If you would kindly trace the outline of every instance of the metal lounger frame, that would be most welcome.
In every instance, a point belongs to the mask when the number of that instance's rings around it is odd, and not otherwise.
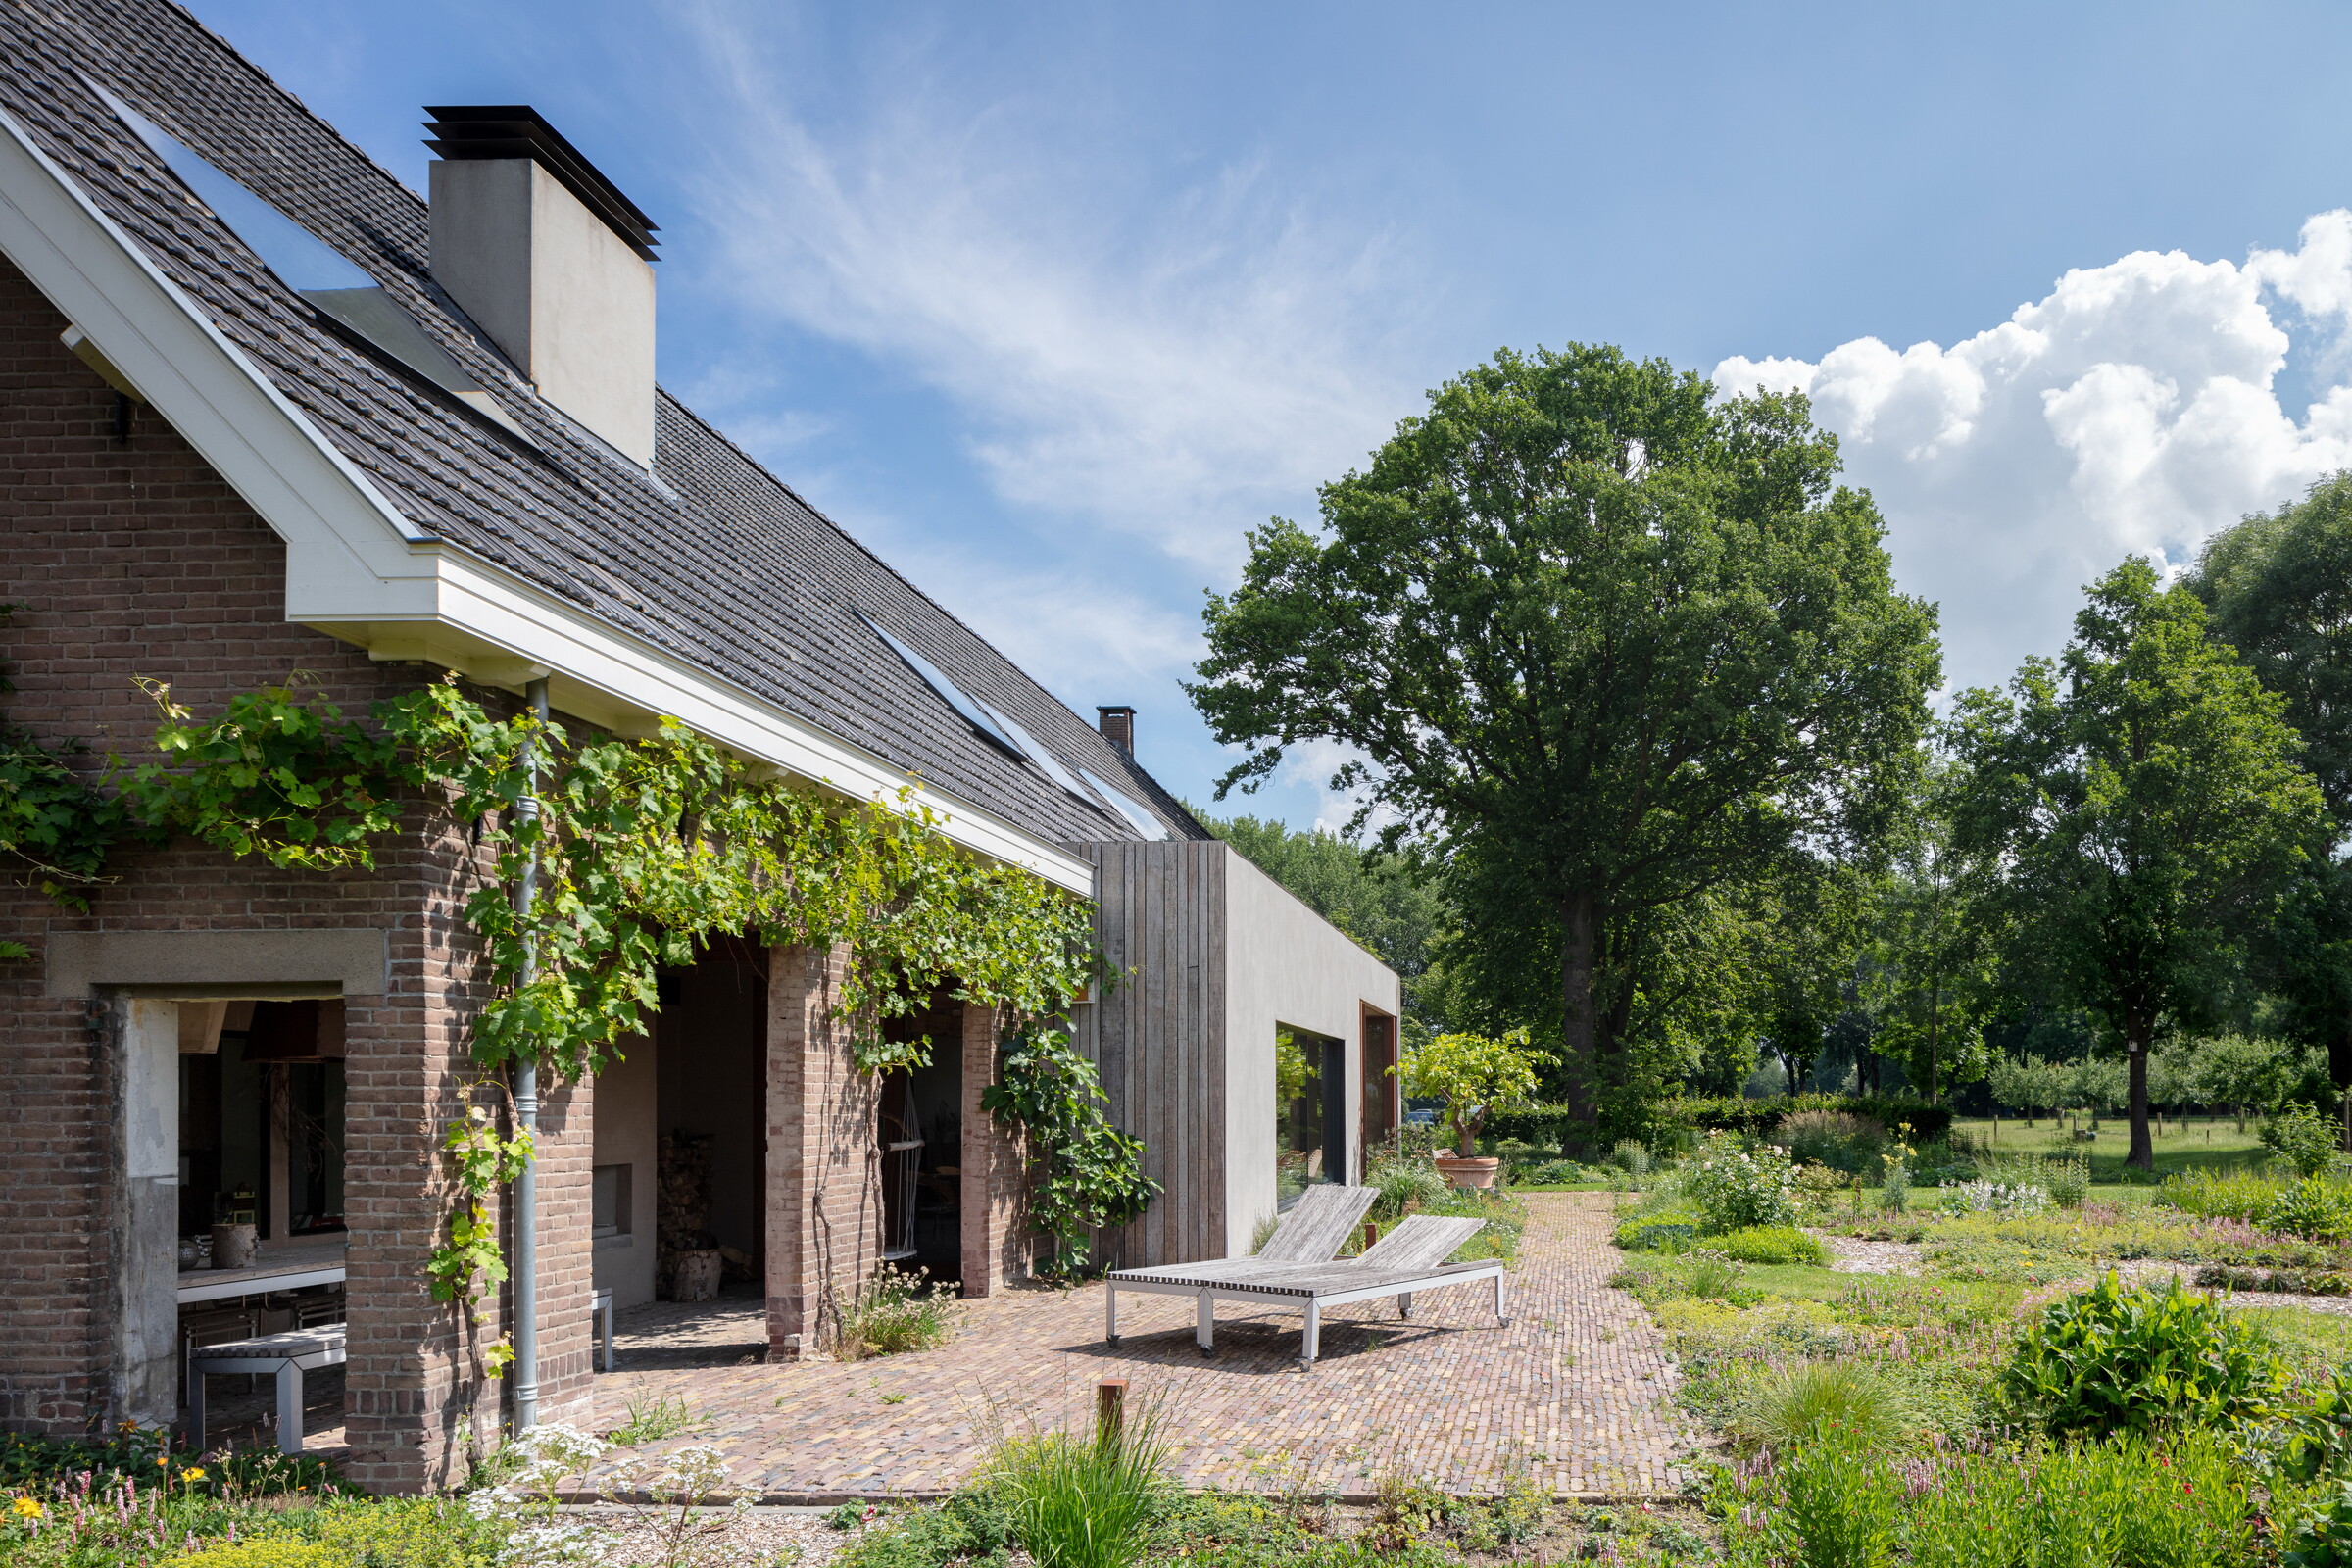
[[[1304,1316],[1300,1362],[1310,1368],[1318,1354],[1321,1308],[1395,1295],[1400,1299],[1400,1318],[1408,1318],[1414,1292],[1492,1277],[1494,1283],[1496,1319],[1506,1323],[1504,1268],[1498,1259],[1449,1264],[1443,1261],[1485,1226],[1477,1218],[1409,1216],[1358,1258],[1303,1264],[1255,1257],[1114,1273],[1105,1280],[1105,1331],[1108,1344],[1118,1343],[1116,1298],[1119,1290],[1195,1298],[1196,1339],[1204,1354],[1213,1350],[1214,1305],[1218,1297],[1282,1306],[1300,1305]]]
[[[1399,1298],[1400,1319],[1409,1319],[1413,1295],[1421,1291],[1493,1279],[1495,1316],[1502,1323],[1510,1322],[1505,1310],[1505,1265],[1497,1259],[1446,1265],[1424,1271],[1384,1272],[1370,1280],[1332,1279],[1328,1285],[1268,1279],[1261,1282],[1163,1281],[1127,1277],[1105,1286],[1106,1340],[1118,1344],[1116,1297],[1122,1291],[1194,1298],[1196,1304],[1196,1341],[1204,1354],[1214,1350],[1214,1303],[1220,1298],[1300,1309],[1304,1317],[1299,1362],[1310,1369],[1319,1355],[1320,1319],[1323,1308],[1394,1296]]]

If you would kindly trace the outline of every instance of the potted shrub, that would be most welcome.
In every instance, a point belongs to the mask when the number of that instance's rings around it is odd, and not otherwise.
[[[1494,1187],[1501,1160],[1477,1155],[1476,1137],[1490,1114],[1519,1109],[1531,1103],[1536,1086],[1536,1065],[1552,1058],[1529,1048],[1527,1031],[1521,1028],[1498,1038],[1464,1033],[1440,1035],[1407,1057],[1399,1069],[1406,1093],[1416,1098],[1444,1098],[1446,1120],[1454,1136],[1456,1153],[1435,1155],[1436,1166],[1459,1189]]]

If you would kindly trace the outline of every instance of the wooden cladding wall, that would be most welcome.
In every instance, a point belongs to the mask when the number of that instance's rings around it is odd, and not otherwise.
[[[1097,1062],[1115,1124],[1146,1143],[1145,1170],[1163,1192],[1142,1217],[1105,1241],[1103,1255],[1126,1267],[1218,1258],[1225,1253],[1226,1152],[1226,933],[1228,847],[1219,841],[1169,841],[1068,846],[1098,869],[1097,937],[1119,979],[1075,1012],[1077,1044]]]

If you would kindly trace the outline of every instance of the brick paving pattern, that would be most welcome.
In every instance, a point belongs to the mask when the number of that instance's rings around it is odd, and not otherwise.
[[[735,1480],[769,1502],[939,1494],[967,1477],[985,1448],[992,1425],[1086,1425],[1100,1378],[1128,1378],[1131,1399],[1158,1400],[1176,1473],[1188,1486],[1263,1490],[1302,1487],[1347,1497],[1369,1496],[1381,1476],[1418,1477],[1456,1493],[1485,1493],[1521,1461],[1556,1494],[1616,1496],[1671,1494],[1687,1477],[1684,1457],[1698,1437],[1672,1404],[1674,1368],[1646,1312],[1606,1282],[1618,1256],[1609,1243],[1609,1194],[1530,1195],[1533,1219],[1509,1281],[1510,1325],[1496,1325],[1488,1284],[1419,1296],[1411,1323],[1398,1323],[1394,1301],[1337,1308],[1324,1319],[1321,1359],[1311,1374],[1298,1368],[1298,1317],[1250,1318],[1241,1302],[1221,1308],[1213,1358],[1196,1349],[1188,1299],[1122,1296],[1120,1346],[1102,1345],[1102,1290],[1016,1291],[964,1306],[956,1339],[941,1349],[855,1363],[764,1363],[760,1302],[741,1297],[695,1308],[660,1303],[621,1314],[616,1343],[623,1365],[596,1379],[599,1428],[620,1426],[633,1399],[685,1399],[700,1424],[669,1443],[710,1442],[726,1452]]]

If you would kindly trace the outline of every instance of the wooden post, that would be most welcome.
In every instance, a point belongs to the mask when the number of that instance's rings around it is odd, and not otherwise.
[[[1379,1242],[1380,1235],[1377,1221],[1366,1220],[1363,1227],[1362,1250],[1368,1250]]]
[[[1104,1378],[1098,1388],[1097,1445],[1115,1446],[1123,1442],[1124,1416],[1123,1403],[1128,1385],[1126,1379]]]

